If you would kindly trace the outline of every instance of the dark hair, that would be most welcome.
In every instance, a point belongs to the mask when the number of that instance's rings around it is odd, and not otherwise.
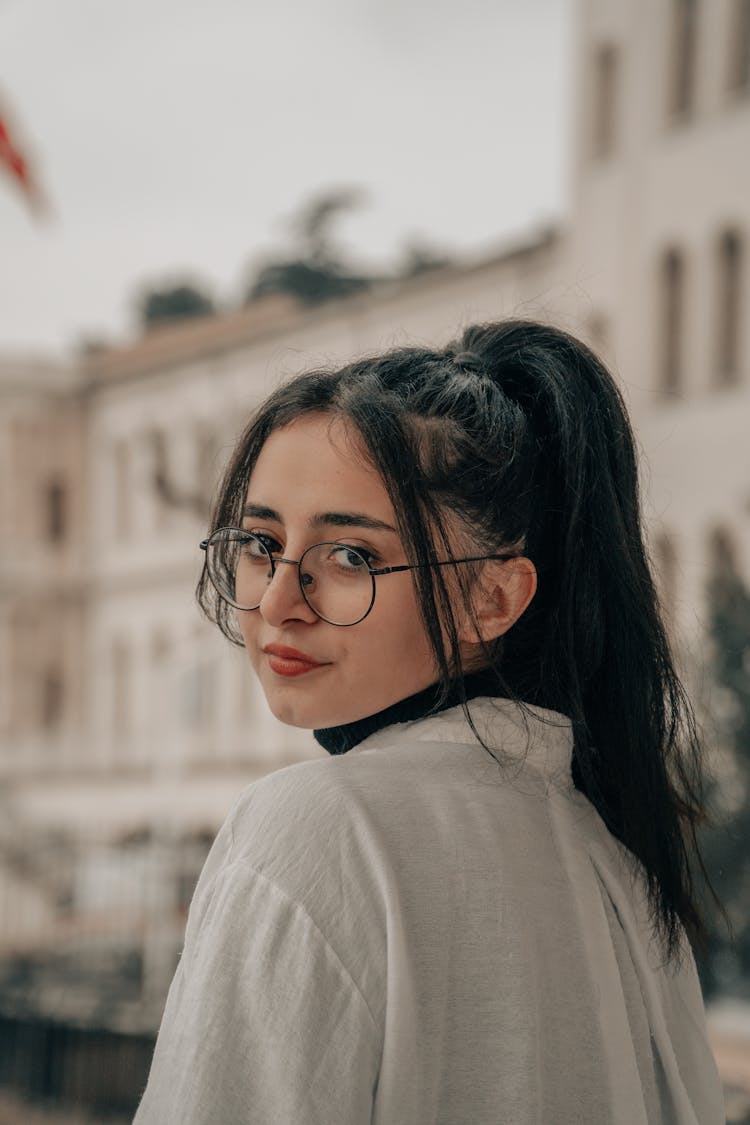
[[[680,954],[680,921],[692,939],[704,947],[707,933],[696,902],[690,862],[694,854],[709,885],[695,830],[705,819],[701,745],[690,705],[675,669],[647,558],[641,525],[635,444],[621,393],[600,359],[582,343],[559,329],[528,321],[512,320],[468,327],[456,342],[438,351],[407,346],[336,369],[303,373],[277,389],[260,407],[239,440],[214,508],[212,526],[239,525],[251,471],[268,434],[307,413],[326,413],[352,423],[391,498],[409,560],[420,564],[451,556],[445,517],[459,520],[480,553],[517,549],[533,561],[539,574],[538,592],[517,623],[485,654],[498,675],[498,694],[568,715],[574,734],[573,778],[612,832],[644,866],[653,923],[671,958]],[[440,672],[444,698],[461,667],[454,620],[441,566],[414,571],[421,612]],[[232,641],[242,644],[231,607],[216,597],[204,571],[197,592],[201,607]]]

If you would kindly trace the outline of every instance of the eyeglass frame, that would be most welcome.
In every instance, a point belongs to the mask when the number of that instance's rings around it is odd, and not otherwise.
[[[276,564],[281,562],[297,567],[299,588],[305,603],[318,618],[336,627],[351,627],[362,622],[370,613],[374,605],[377,588],[375,578],[382,575],[437,566],[453,565],[458,563],[496,560],[507,561],[520,556],[516,553],[493,554],[482,556],[473,556],[457,559],[437,560],[433,562],[414,564],[407,564],[378,568],[371,567],[361,550],[349,544],[333,541],[322,541],[307,547],[298,561],[275,556],[267,549],[260,536],[243,528],[227,526],[216,529],[206,538],[200,541],[199,548],[206,552],[204,568],[218,597],[241,612],[255,612],[260,606],[260,601],[256,607],[248,608],[234,605],[216,586],[208,566],[208,548],[214,536],[223,531],[235,531],[248,538],[258,542],[268,557],[271,567],[269,586],[276,573]],[[345,548],[358,556],[362,561],[372,580],[372,596],[367,610],[357,621],[343,624],[331,621],[320,614],[308,601],[302,581],[302,562],[309,552],[319,547],[328,545]]]

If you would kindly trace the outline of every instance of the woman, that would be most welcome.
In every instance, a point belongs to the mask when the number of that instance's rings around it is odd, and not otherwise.
[[[286,724],[309,728],[331,756],[276,771],[246,789],[218,835],[196,889],[137,1124],[466,1125],[556,1123],[717,1125],[724,1121],[721,1088],[706,1037],[703,1003],[688,939],[703,936],[687,862],[703,814],[699,750],[689,707],[673,666],[643,545],[633,438],[619,391],[598,359],[574,338],[549,326],[513,321],[467,328],[457,343],[442,350],[411,348],[296,378],[269,396],[240,439],[216,504],[199,593],[200,605],[231,639],[245,646],[273,713]]]

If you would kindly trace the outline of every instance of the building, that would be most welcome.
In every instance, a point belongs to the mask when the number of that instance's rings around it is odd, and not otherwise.
[[[667,608],[684,635],[699,630],[706,574],[729,549],[740,559],[748,557],[747,478],[742,434],[750,411],[750,281],[747,262],[750,233],[750,5],[744,0],[665,0],[619,5],[609,0],[583,0],[579,6],[577,127],[570,226],[571,274],[590,296],[594,333],[626,385],[643,452],[646,511]]]
[[[677,633],[688,641],[700,634],[706,575],[729,556],[748,559],[748,481],[744,434],[750,414],[750,283],[747,260],[750,225],[750,5],[747,0],[579,1],[576,43],[576,95],[569,212],[560,230],[532,232],[527,240],[463,265],[438,269],[318,308],[303,308],[286,298],[268,298],[239,311],[152,331],[128,347],[91,353],[69,368],[6,360],[0,370],[0,577],[0,760],[8,828],[0,847],[0,893],[24,904],[0,935],[0,949],[33,939],[42,948],[64,935],[98,932],[145,949],[143,977],[157,1013],[180,938],[186,900],[211,836],[243,786],[270,769],[321,752],[307,736],[283,728],[267,713],[241,651],[233,651],[191,604],[211,496],[225,461],[254,404],[285,375],[409,341],[444,342],[465,324],[514,314],[551,321],[589,340],[623,381],[643,452],[646,518],[665,603]],[[29,839],[66,841],[63,907],[51,896],[43,865],[18,854],[23,829]],[[160,856],[155,896],[142,875],[146,854]]]

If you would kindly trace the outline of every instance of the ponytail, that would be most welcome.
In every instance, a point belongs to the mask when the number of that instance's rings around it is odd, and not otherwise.
[[[608,828],[643,864],[654,918],[671,955],[679,948],[679,920],[701,946],[706,934],[695,903],[689,853],[699,854],[695,832],[705,819],[701,749],[692,710],[676,671],[647,558],[641,524],[636,449],[623,398],[603,364],[586,346],[559,330],[522,322],[467,328],[459,346],[477,355],[501,392],[522,410],[529,431],[526,444],[536,450],[529,486],[533,493],[525,550],[541,574],[537,596],[506,637],[502,663],[503,676],[516,697],[569,715],[574,731],[573,775],[575,784],[591,800]]]
[[[443,569],[428,564],[452,556],[448,522],[464,531],[477,555],[513,550],[530,557],[538,572],[538,592],[512,628],[484,651],[501,695],[566,714],[573,724],[573,782],[592,802],[608,828],[643,866],[655,929],[664,940],[670,958],[680,953],[681,926],[704,949],[707,933],[697,908],[690,861],[694,854],[717,904],[696,840],[696,830],[705,820],[701,748],[691,707],[675,669],[646,554],[641,524],[635,444],[622,396],[604,365],[586,346],[565,332],[537,323],[515,320],[468,327],[456,342],[443,349],[401,348],[339,368],[305,373],[282,386],[265,401],[242,436],[226,474],[213,515],[214,526],[237,525],[250,475],[267,435],[303,414],[315,412],[339,415],[353,425],[390,495],[407,556],[420,567],[414,573],[422,618],[440,672],[443,701],[462,672],[457,631]],[[242,640],[204,576],[197,591],[201,607],[235,643]],[[455,568],[467,603],[466,570]]]

